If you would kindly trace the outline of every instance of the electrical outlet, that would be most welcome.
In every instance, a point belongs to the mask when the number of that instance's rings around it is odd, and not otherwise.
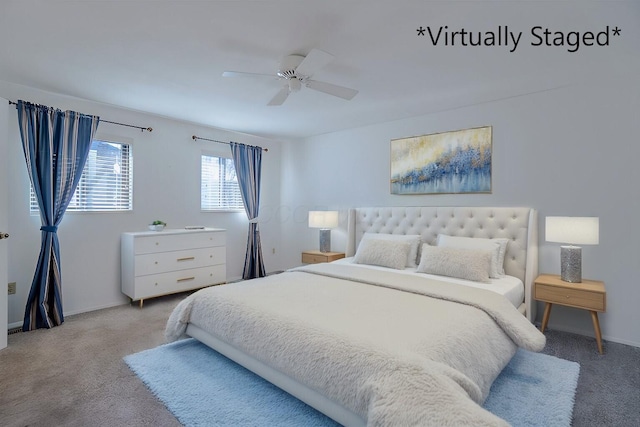
[[[9,295],[13,295],[16,294],[16,282],[10,282],[12,283],[8,283],[8,293]]]

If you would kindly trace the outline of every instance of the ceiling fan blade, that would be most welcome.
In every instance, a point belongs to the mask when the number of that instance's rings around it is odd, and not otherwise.
[[[318,70],[322,68],[334,60],[334,56],[328,53],[318,49],[312,49],[309,53],[298,66],[296,69],[296,74],[306,76],[311,76]]]
[[[278,77],[270,74],[252,73],[244,72],[228,71],[224,71],[222,74],[223,77],[255,77],[263,78],[265,77],[278,79],[276,78]]]
[[[307,80],[305,84],[308,88],[322,92],[348,100],[351,100],[358,92],[358,90],[348,88],[325,82],[312,80]]]
[[[270,106],[277,106],[282,105],[289,95],[289,89],[288,85],[285,85],[271,100],[268,104]]]

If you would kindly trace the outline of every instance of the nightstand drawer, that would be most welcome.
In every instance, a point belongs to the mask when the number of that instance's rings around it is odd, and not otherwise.
[[[345,253],[332,252],[306,251],[302,252],[302,262],[307,264],[322,263],[331,262],[345,257]]]
[[[328,257],[325,255],[319,255],[303,253],[302,256],[302,262],[305,263],[322,263],[327,262]]]
[[[559,287],[541,284],[535,284],[535,299],[538,300],[553,303],[596,311],[604,311],[605,305],[605,297],[603,293],[586,291],[582,289],[559,288]]]

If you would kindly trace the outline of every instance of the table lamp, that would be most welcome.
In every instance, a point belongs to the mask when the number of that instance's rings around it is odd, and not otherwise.
[[[561,246],[561,279],[566,282],[579,283],[582,281],[581,252],[581,247],[576,245],[595,245],[599,244],[599,217],[559,217],[551,216],[545,218],[545,240],[549,242],[555,242],[569,244]]]
[[[331,228],[337,227],[339,220],[338,216],[339,212],[337,211],[309,211],[309,228],[319,228],[319,246],[320,252],[330,252],[331,240]]]

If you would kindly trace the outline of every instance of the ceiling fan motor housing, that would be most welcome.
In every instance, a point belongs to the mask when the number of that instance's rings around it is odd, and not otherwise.
[[[290,55],[282,59],[281,63],[280,68],[277,73],[277,75],[283,78],[288,80],[292,78],[296,78],[301,80],[304,76],[297,76],[295,71],[300,64],[306,57],[299,55]]]

